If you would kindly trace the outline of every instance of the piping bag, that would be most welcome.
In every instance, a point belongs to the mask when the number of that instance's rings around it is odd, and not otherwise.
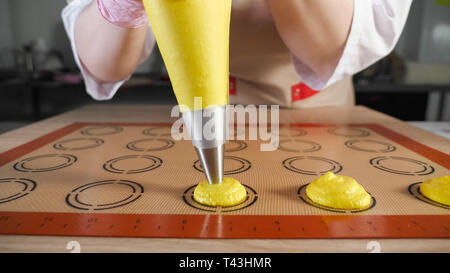
[[[231,8],[232,0],[143,0],[146,11],[160,51],[170,77],[174,92],[183,115],[184,124],[189,133],[209,184],[217,184],[223,181],[223,173],[224,146],[226,138],[226,107],[228,103],[229,77],[229,39]]]

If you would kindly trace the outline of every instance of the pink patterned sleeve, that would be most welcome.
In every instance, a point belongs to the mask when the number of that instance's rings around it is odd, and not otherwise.
[[[142,1],[130,0],[96,0],[99,12],[105,20],[117,26],[124,28],[137,28],[142,26],[148,24],[148,19]]]

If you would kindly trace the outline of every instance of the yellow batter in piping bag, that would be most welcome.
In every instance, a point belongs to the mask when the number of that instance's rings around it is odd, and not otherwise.
[[[450,176],[444,176],[442,177],[434,178],[423,182],[420,186],[420,192],[427,198],[439,203],[450,206]]]
[[[336,175],[331,172],[327,172],[327,173],[311,182],[306,188],[306,195],[315,203],[328,207],[339,209],[361,209],[368,208],[371,203],[371,197],[357,181],[351,177]]]
[[[226,116],[226,107],[228,103],[229,77],[229,39],[231,8],[232,0],[143,0],[144,5],[153,31],[168,72],[179,105],[183,114],[184,121],[202,165],[209,184],[221,183],[223,178],[223,157],[225,140]],[[209,128],[210,135],[205,135],[205,127]]]
[[[231,0],[143,0],[144,4],[155,36],[169,75],[179,104],[194,109],[194,97],[202,97],[202,108],[214,105],[228,105],[229,65],[229,32],[231,9]]]

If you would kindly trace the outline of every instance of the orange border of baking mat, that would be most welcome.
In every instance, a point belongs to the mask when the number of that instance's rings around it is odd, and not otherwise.
[[[450,238],[450,215],[317,215],[313,216],[297,215],[167,215],[100,214],[67,213],[7,212],[0,212],[0,234],[79,236],[151,237],[190,238],[336,238]],[[86,126],[104,125],[131,126],[167,126],[172,124],[166,123],[75,123],[45,135],[27,143],[0,154],[0,167],[28,153]],[[450,156],[437,150],[433,149],[378,124],[348,124],[339,126],[358,127],[366,127],[444,167],[450,169]],[[331,124],[295,124],[290,127],[323,127],[336,126]]]

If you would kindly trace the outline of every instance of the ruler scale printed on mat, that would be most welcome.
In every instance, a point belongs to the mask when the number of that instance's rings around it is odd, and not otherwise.
[[[193,188],[205,178],[190,141],[175,141],[170,134],[170,124],[118,123],[75,123],[13,149],[0,154],[0,234],[149,237],[203,238],[450,238],[450,210],[448,206],[436,204],[421,195],[418,185],[424,180],[449,174],[450,156],[433,149],[378,124],[362,124],[342,126],[319,124],[294,124],[280,127],[280,145],[278,150],[271,152],[260,152],[260,141],[233,140],[226,144],[225,175],[238,179],[247,189],[247,200],[238,206],[217,208],[201,205],[193,200]],[[373,197],[372,207],[361,211],[341,211],[318,206],[308,200],[303,190],[307,184],[328,171],[355,178]]]

